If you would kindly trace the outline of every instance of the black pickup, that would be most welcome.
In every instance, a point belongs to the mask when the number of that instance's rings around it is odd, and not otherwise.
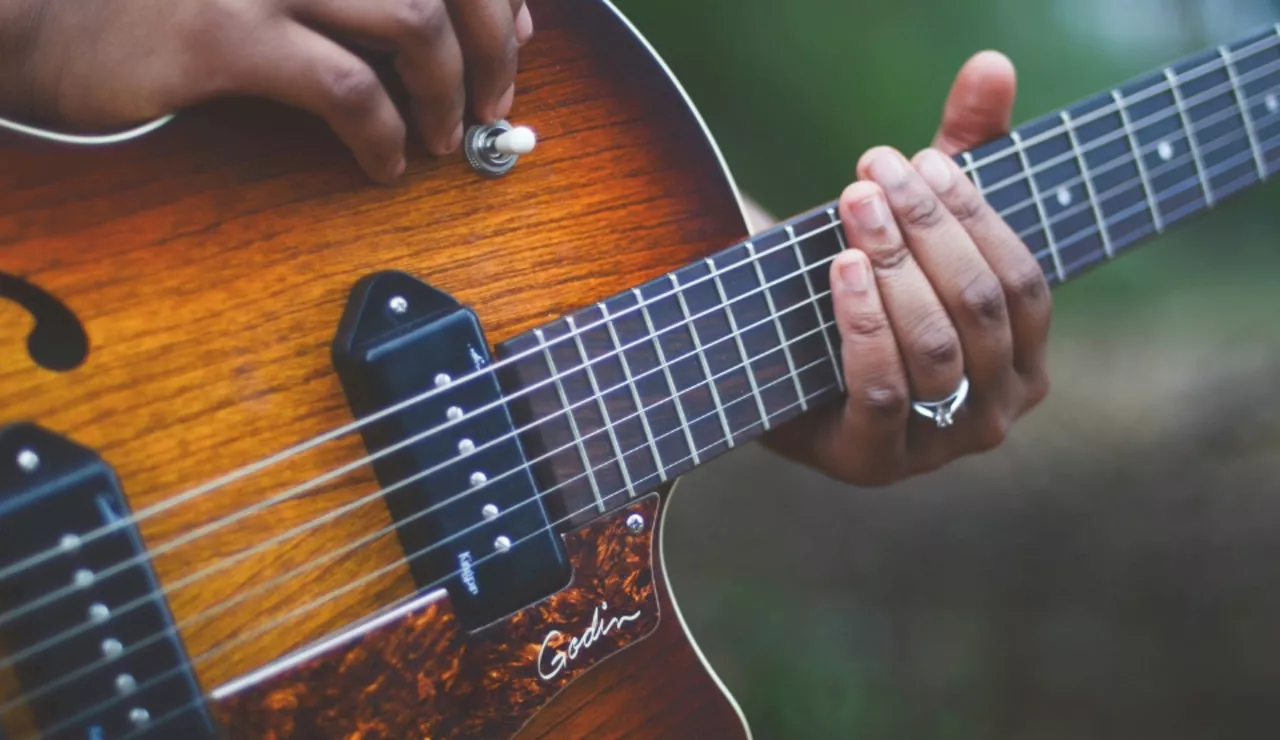
[[[561,541],[551,528],[496,377],[486,371],[492,357],[477,316],[446,294],[402,272],[383,272],[361,279],[353,289],[334,342],[333,360],[355,416],[364,418],[402,404],[401,408],[361,428],[367,449],[380,456],[372,463],[418,588],[446,587],[461,627],[475,630],[557,591],[569,582],[570,570]]]
[[[26,423],[0,428],[0,620],[7,655],[2,658],[18,677],[20,696],[45,739],[179,738],[197,740],[216,737],[209,713],[137,529],[128,521],[131,515],[114,471],[94,452],[35,425]]]

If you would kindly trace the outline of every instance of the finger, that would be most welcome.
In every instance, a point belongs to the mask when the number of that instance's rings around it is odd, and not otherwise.
[[[993,347],[988,357],[1002,366],[1008,364],[1026,378],[1040,372],[1044,365],[1052,311],[1050,291],[1043,272],[1030,250],[1009,225],[990,205],[952,159],[927,149],[916,158],[919,173],[971,238],[965,241],[964,255],[979,251],[984,265],[980,277],[968,278],[968,286],[953,313],[962,317],[959,324],[966,352],[981,345],[972,336],[984,324],[1001,333],[1000,342],[1009,342],[997,358]],[[962,273],[967,267],[939,265],[935,269]],[[1003,296],[1003,311],[997,305],[996,290]]]
[[[1009,59],[998,52],[988,51],[973,56],[960,70],[948,96],[940,128],[932,145],[947,155],[955,155],[1008,133],[1016,94],[1016,73]]]
[[[514,0],[512,7],[515,19],[514,26],[515,37],[519,45],[523,46],[532,38],[534,31],[534,26],[532,16],[528,6],[523,0]]]
[[[948,397],[959,384],[962,376],[962,355],[958,335],[927,277],[913,256],[886,202],[884,191],[878,184],[864,180],[847,188],[840,199],[839,210],[846,229],[849,245],[866,253],[874,269],[880,294],[906,364],[913,397],[919,400],[934,400]]]
[[[876,177],[900,223],[909,249],[930,282],[958,332],[963,353],[963,366],[976,390],[983,393],[1007,385],[1012,369],[1012,340],[1003,288],[974,239],[991,235],[971,233],[967,228],[969,217],[963,209],[977,207],[978,194],[947,158],[934,150],[925,150],[910,165],[893,149],[879,148],[870,151],[859,169]]]
[[[830,269],[831,297],[840,336],[844,379],[847,393],[844,403],[815,410],[792,421],[785,434],[771,436],[769,446],[785,455],[814,466],[841,480],[866,485],[881,485],[893,482],[904,472],[906,460],[906,436],[909,390],[901,357],[867,254],[853,248],[838,255]]]
[[[396,67],[409,93],[416,123],[429,151],[439,157],[452,152],[461,144],[466,96],[463,55],[447,8],[442,0],[368,0],[364,2],[349,2],[345,0],[301,0],[297,12],[300,19],[391,42],[397,50]]]
[[[474,115],[486,124],[508,116],[512,105],[519,44],[515,40],[514,21],[510,0],[448,0],[466,62],[471,105]]]
[[[375,180],[385,183],[398,178],[405,168],[404,152],[405,124],[373,70],[356,56],[319,33],[290,21],[280,21],[279,31],[262,35],[267,40],[259,49],[238,57],[239,67],[233,74],[232,92],[270,98],[314,113],[324,118],[342,141],[350,148],[362,168]]]

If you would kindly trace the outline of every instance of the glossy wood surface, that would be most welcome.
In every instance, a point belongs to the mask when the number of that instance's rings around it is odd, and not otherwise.
[[[415,144],[404,184],[389,189],[368,184],[327,128],[306,116],[259,103],[225,104],[182,115],[169,127],[137,142],[98,150],[53,146],[11,136],[0,137],[0,267],[60,297],[86,325],[92,347],[87,364],[65,375],[38,369],[23,348],[31,321],[17,306],[0,300],[0,421],[30,419],[98,450],[118,472],[135,511],[143,511],[216,477],[352,421],[329,360],[329,345],[350,286],[369,271],[399,269],[428,280],[476,309],[493,344],[721,248],[744,233],[737,201],[700,127],[663,71],[608,8],[595,0],[530,0],[539,31],[522,55],[514,122],[535,127],[542,142],[509,176],[494,181],[476,176],[459,154],[434,162]],[[396,538],[390,532],[337,558],[343,545],[389,527],[387,511],[375,500],[294,537],[283,534],[377,490],[366,466],[214,530],[209,525],[365,454],[354,433],[245,479],[146,518],[140,525],[199,676],[207,691],[369,614],[413,591]],[[668,619],[650,641],[679,642]]]

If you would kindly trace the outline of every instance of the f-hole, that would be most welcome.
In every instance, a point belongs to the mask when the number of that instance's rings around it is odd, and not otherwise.
[[[89,348],[87,335],[79,319],[63,303],[50,293],[17,276],[0,271],[0,299],[8,299],[25,308],[35,320],[35,327],[27,338],[27,349],[32,360],[41,367],[55,372],[68,372],[80,366],[87,358]]]

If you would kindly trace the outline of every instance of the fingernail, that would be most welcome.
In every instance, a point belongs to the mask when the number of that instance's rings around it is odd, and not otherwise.
[[[457,150],[462,143],[464,132],[464,124],[460,121],[455,128],[449,139],[447,153],[451,153]]]
[[[523,45],[531,38],[534,32],[534,26],[529,8],[527,2],[522,8],[515,20],[514,29],[515,36],[518,44]]]
[[[853,215],[859,226],[866,231],[878,231],[884,228],[888,222],[889,216],[887,206],[879,195],[874,195],[852,204],[851,209]]]
[[[407,166],[406,159],[402,156],[392,168],[389,174],[391,180],[397,180],[405,173]]]
[[[888,152],[883,152],[872,161],[869,168],[873,178],[883,186],[891,188],[904,184],[907,178],[907,173],[905,165],[902,160],[896,153]]]
[[[917,171],[935,193],[944,193],[952,187],[954,181],[952,169],[940,153],[935,150],[929,149],[921,153],[917,158]]]
[[[870,287],[871,277],[868,261],[859,253],[849,253],[848,258],[844,256],[840,270],[841,278],[845,289],[857,293],[866,293]]]
[[[516,85],[512,84],[498,101],[494,109],[494,120],[503,119],[510,113],[513,103]]]

